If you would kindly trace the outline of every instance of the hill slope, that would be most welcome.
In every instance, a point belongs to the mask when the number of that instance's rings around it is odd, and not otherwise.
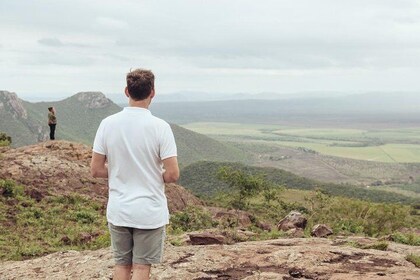
[[[250,174],[257,175],[263,175],[267,180],[279,185],[294,189],[308,190],[321,189],[332,195],[342,196],[378,202],[392,202],[415,203],[419,203],[420,200],[401,195],[378,190],[372,190],[347,184],[342,184],[326,183],[301,177],[292,173],[279,169],[267,167],[254,167],[236,163],[206,162],[197,162],[184,168],[181,173],[180,184],[193,191],[196,195],[212,195],[221,192],[225,192],[229,191],[229,186],[217,178],[217,172],[223,166],[228,166],[245,171]]]
[[[58,139],[62,139],[80,142],[88,145],[92,143],[97,128],[102,119],[112,114],[119,112],[121,108],[108,99],[100,92],[82,92],[63,100],[55,102],[42,102],[36,103],[24,102],[24,107],[27,108],[29,118],[35,120],[41,124],[45,123],[47,108],[51,106],[55,107],[57,111],[57,116],[58,122],[56,136]]]
[[[49,131],[46,123],[47,107],[54,106],[57,110],[57,116],[58,122],[56,134],[56,138],[59,139],[79,142],[88,145],[92,145],[95,134],[101,120],[110,115],[122,111],[120,107],[107,98],[100,92],[82,92],[61,101],[32,103],[24,101],[18,98],[16,94],[3,91],[0,94],[0,116],[2,120],[0,124],[0,130],[5,132],[12,137],[12,145],[16,147],[33,144],[38,142],[47,140]],[[176,125],[172,125],[178,148],[179,163],[184,166],[199,160],[224,161],[243,161],[247,158],[243,151],[226,144],[221,143],[206,136],[187,130]]]
[[[13,146],[19,146],[34,143],[46,139],[47,135],[47,128],[41,123],[38,120],[31,117],[24,106],[23,101],[14,93],[4,91],[0,91],[0,130],[12,136]]]
[[[108,195],[107,180],[103,179],[92,178],[89,171],[91,152],[89,147],[82,144],[63,141],[50,141],[15,149],[11,148],[0,148],[0,260],[11,259],[18,260],[42,255],[60,250],[81,249],[93,249],[108,246],[109,238],[105,215],[105,207]],[[165,189],[168,200],[168,206],[171,213],[184,210],[188,206],[204,204],[180,185],[170,184]],[[0,279],[4,279],[0,272]]]
[[[178,150],[179,162],[181,163],[181,167],[186,166],[194,162],[205,160],[215,161],[245,162],[250,156],[239,149],[230,145],[218,141],[206,136],[181,127],[172,123],[171,126],[175,136]]]

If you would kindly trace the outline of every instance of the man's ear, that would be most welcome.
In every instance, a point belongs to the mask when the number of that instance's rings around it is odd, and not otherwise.
[[[151,100],[155,95],[155,89],[153,88],[151,92],[150,96]]]
[[[126,97],[130,98],[129,92],[128,91],[128,87],[125,87],[125,93]]]

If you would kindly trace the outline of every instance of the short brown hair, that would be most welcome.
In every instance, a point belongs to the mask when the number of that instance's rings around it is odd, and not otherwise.
[[[128,92],[130,96],[133,100],[143,100],[149,97],[151,93],[154,88],[154,81],[155,77],[151,70],[140,69],[136,69],[129,72],[126,77]]]

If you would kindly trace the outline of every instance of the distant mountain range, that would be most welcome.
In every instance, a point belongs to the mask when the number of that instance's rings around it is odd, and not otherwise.
[[[83,143],[88,145],[92,145],[95,134],[101,120],[107,116],[119,112],[122,108],[114,103],[103,94],[99,92],[82,92],[60,101],[52,102],[41,102],[33,103],[22,100],[14,93],[4,91],[0,91],[0,131],[5,132],[12,137],[12,144],[14,147],[32,144],[47,140],[49,131],[47,123],[47,107],[54,106],[57,110],[57,116],[58,122],[56,136],[57,139],[68,140]],[[208,137],[188,130],[173,124],[172,126],[177,143],[178,149],[179,160],[182,166],[189,164],[198,160],[233,161],[243,161],[246,157],[242,151],[234,147],[227,144],[221,143]]]
[[[153,110],[159,115],[175,123],[206,122],[229,122],[252,123],[273,123],[282,124],[286,123],[304,125],[313,125],[319,123],[325,125],[333,124],[340,125],[349,123],[368,124],[392,124],[409,126],[418,125],[420,118],[420,94],[414,93],[396,92],[392,93],[373,93],[326,97],[308,97],[277,99],[270,100],[264,99],[211,101],[201,102],[158,102],[152,103]]]
[[[183,91],[169,94],[156,94],[154,102],[158,103],[163,102],[197,102],[216,101],[239,100],[281,100],[299,98],[335,97],[348,95],[348,93],[341,92],[327,91],[300,92],[285,94],[270,92],[265,92],[256,94],[246,93],[230,93],[210,92],[188,91]],[[122,93],[117,94],[107,94],[107,97],[117,104],[127,104],[127,97]]]
[[[400,100],[407,99],[411,99],[420,96],[420,93],[416,92],[376,92],[354,93],[334,91],[306,91],[289,93],[264,92],[255,94],[249,93],[230,93],[210,92],[188,91],[182,91],[168,94],[163,94],[157,93],[154,99],[154,103],[169,102],[196,102],[219,101],[248,100],[298,100],[307,99],[311,100],[316,99],[352,99],[365,98],[378,100],[378,98],[387,100],[396,98]],[[128,100],[124,93],[111,93],[105,95],[116,104],[126,104]]]

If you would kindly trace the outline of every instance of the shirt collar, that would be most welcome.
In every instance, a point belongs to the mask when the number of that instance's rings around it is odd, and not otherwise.
[[[151,113],[148,109],[140,107],[124,107],[124,109],[123,110],[127,112],[140,112],[144,113],[151,114]]]

